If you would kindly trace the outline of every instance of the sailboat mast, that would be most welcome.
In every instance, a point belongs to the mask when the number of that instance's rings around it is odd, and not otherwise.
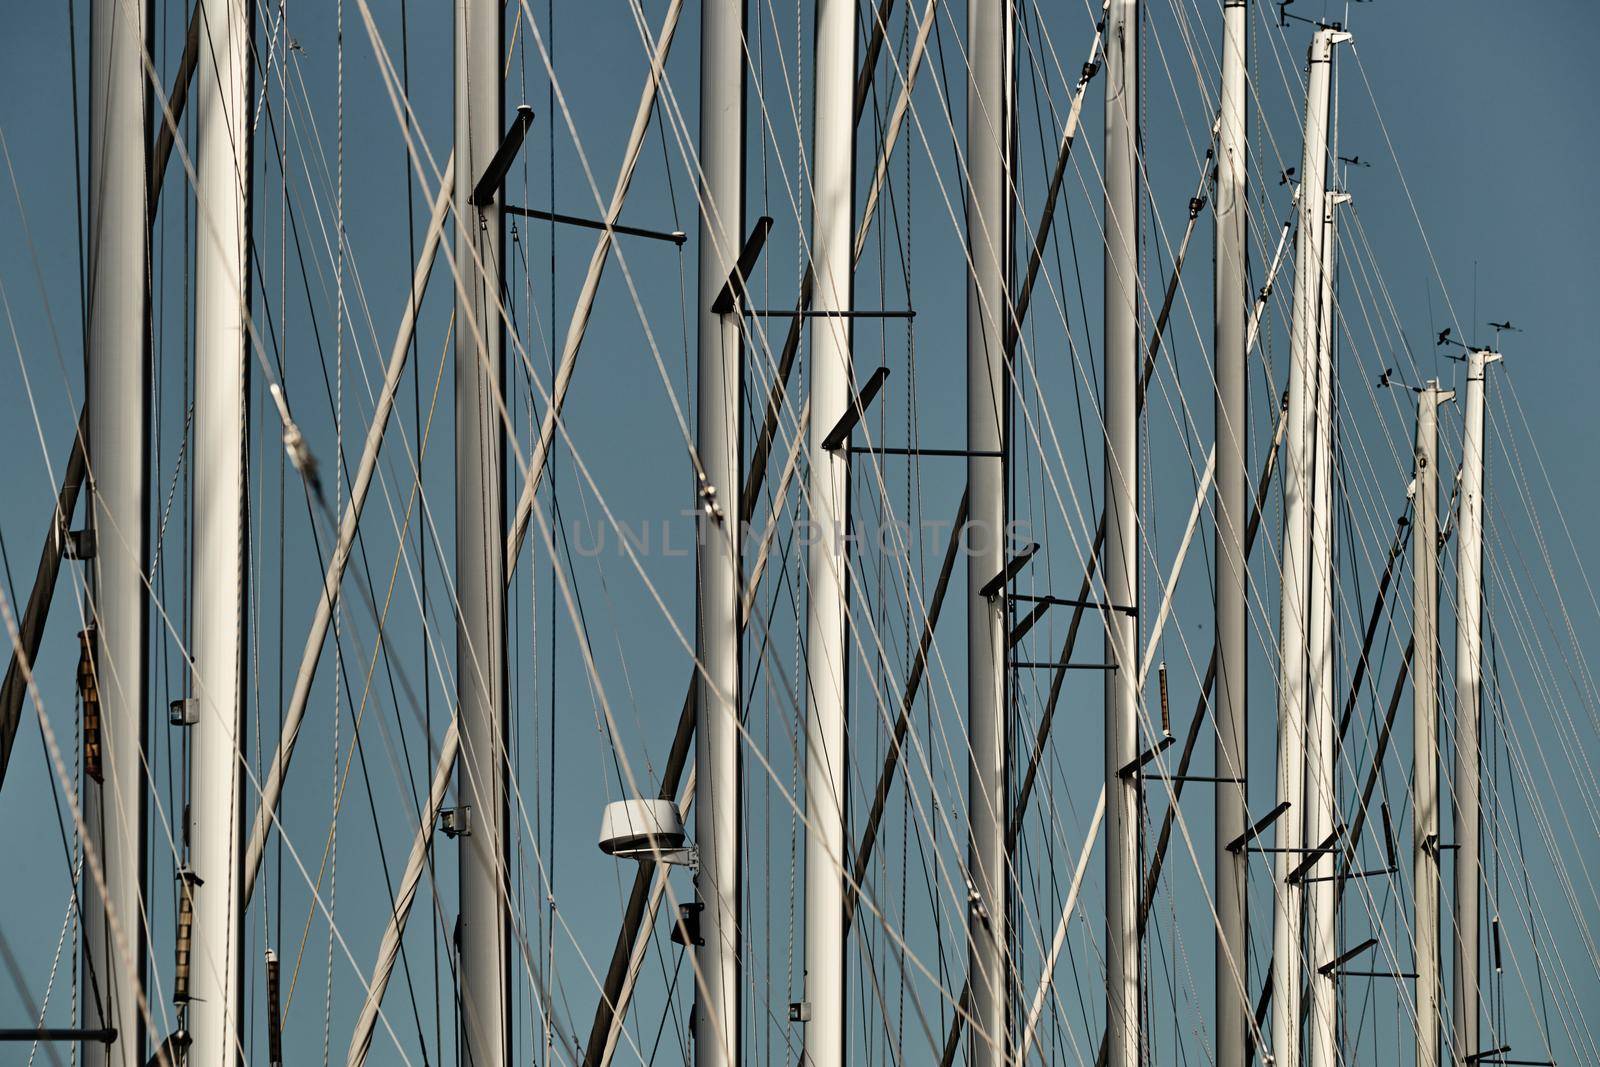
[[[1284,515],[1280,615],[1280,661],[1277,798],[1288,810],[1276,823],[1275,902],[1273,949],[1272,1052],[1277,1063],[1299,1065],[1302,988],[1302,917],[1303,883],[1291,883],[1287,876],[1297,866],[1310,824],[1304,808],[1308,713],[1308,634],[1311,605],[1310,578],[1314,392],[1319,353],[1319,309],[1332,49],[1350,35],[1326,28],[1316,31],[1310,47],[1306,111],[1298,203],[1298,223],[1286,432],[1283,450]]]
[[[1111,0],[1106,18],[1104,331],[1104,402],[1105,586],[1107,603],[1115,607],[1138,604],[1138,382],[1140,370],[1140,250],[1138,245],[1141,191],[1138,153],[1140,0]],[[1139,912],[1141,870],[1139,842],[1140,785],[1136,776],[1123,772],[1137,761],[1140,737],[1137,681],[1139,657],[1137,618],[1126,611],[1106,611],[1106,659],[1114,668],[1107,673],[1105,696],[1107,1056],[1106,1067],[1134,1067],[1141,1062]]]
[[[968,1062],[973,1067],[1006,1064],[1010,1045],[1009,916],[1006,835],[1009,812],[1007,768],[1006,691],[1006,599],[1004,590],[991,598],[982,591],[1005,568],[1006,459],[1009,383],[1004,353],[1010,301],[1011,175],[1011,86],[1014,10],[1010,1],[972,0],[968,6],[968,81],[966,147],[968,174],[967,237],[971,260],[967,291],[967,463],[971,523],[968,538],[968,800],[969,840],[968,977],[971,1007]]]
[[[845,1061],[845,839],[848,648],[846,642],[848,603],[849,450],[825,444],[835,420],[849,409],[852,393],[852,256],[856,5],[854,0],[819,0],[816,13],[812,263],[815,280],[812,308],[822,315],[813,322],[810,335],[809,503],[812,534],[808,551],[806,788],[807,837],[805,911],[804,1061],[813,1067],[840,1067]]]
[[[142,65],[149,15],[143,0],[95,0],[92,10],[89,144],[88,443],[94,552],[91,583],[92,629],[86,638],[100,718],[100,768],[85,775],[84,794],[90,847],[99,852],[106,877],[107,899],[88,886],[83,892],[85,945],[82,997],[86,1027],[116,1029],[117,1042],[84,1044],[87,1064],[143,1067],[145,1040],[138,998],[146,977],[145,928],[147,796],[143,755],[147,733],[147,604],[144,580],[148,555],[149,233],[146,214],[149,130],[148,92]],[[117,919],[126,955],[119,955],[107,913]]]
[[[190,871],[181,889],[192,894],[194,909],[188,1023],[192,1038],[190,1061],[227,1067],[238,1062],[241,1029],[242,829],[243,649],[246,612],[247,364],[249,138],[251,17],[242,0],[201,0],[207,43],[199,58],[196,192],[200,222],[196,245],[193,559],[194,625],[192,640],[193,699],[199,701],[190,756]]]
[[[456,666],[460,744],[458,793],[467,831],[459,836],[459,977],[464,1062],[477,1067],[502,1067],[509,1062],[509,932],[506,885],[507,835],[504,528],[504,441],[499,404],[504,382],[503,329],[499,305],[503,218],[500,197],[474,205],[473,189],[495,155],[504,131],[501,69],[503,18],[500,0],[458,0],[455,27],[455,261],[458,274],[455,327],[456,590],[459,601]]]
[[[1335,852],[1331,845],[1337,810],[1335,756],[1333,515],[1337,478],[1334,442],[1337,419],[1334,359],[1334,273],[1337,251],[1336,209],[1348,197],[1334,189],[1323,193],[1317,313],[1311,531],[1310,618],[1308,629],[1308,691],[1307,766],[1305,786],[1306,847],[1317,850],[1300,858],[1312,863],[1305,872],[1308,931],[1306,954],[1314,969],[1310,979],[1311,1002],[1308,1012],[1308,1063],[1313,1067],[1335,1067],[1338,974],[1320,969],[1337,955]]]
[[[1465,1057],[1480,1051],[1480,878],[1481,786],[1480,717],[1482,673],[1482,597],[1483,489],[1485,454],[1485,394],[1487,365],[1502,358],[1496,351],[1476,350],[1468,352],[1465,394],[1465,418],[1457,531],[1457,597],[1455,703],[1454,839],[1457,845],[1454,886],[1453,1021],[1455,1055]]]
[[[700,939],[695,951],[696,995],[693,1025],[695,1067],[733,1067],[741,1062],[741,765],[739,723],[741,676],[739,614],[741,569],[740,510],[742,379],[742,302],[735,300],[729,313],[720,314],[712,308],[724,286],[743,269],[739,264],[744,212],[744,0],[719,0],[701,5],[700,178],[696,448],[699,465],[697,559],[697,656],[701,673],[696,684],[696,839],[699,855],[696,884]]]
[[[1414,628],[1412,669],[1414,728],[1412,785],[1413,803],[1413,884],[1415,888],[1416,1063],[1421,1067],[1439,1064],[1441,1026],[1439,806],[1437,575],[1438,525],[1436,460],[1437,452],[1437,408],[1454,394],[1440,389],[1436,380],[1419,390],[1415,448],[1413,558],[1413,612]]]
[[[1248,980],[1247,854],[1226,848],[1246,829],[1247,617],[1247,572],[1245,538],[1250,493],[1246,446],[1248,421],[1247,324],[1249,298],[1246,270],[1248,139],[1246,44],[1249,24],[1248,0],[1225,0],[1220,108],[1214,208],[1215,237],[1214,318],[1216,481],[1215,553],[1215,764],[1217,776],[1240,781],[1217,783],[1215,829],[1217,936],[1214,989],[1217,1062],[1222,1067],[1244,1067],[1251,1016]]]

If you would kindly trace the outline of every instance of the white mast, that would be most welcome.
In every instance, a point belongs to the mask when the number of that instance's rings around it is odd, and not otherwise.
[[[1214,314],[1216,481],[1215,546],[1215,622],[1216,672],[1213,707],[1216,720],[1215,773],[1222,778],[1245,778],[1247,703],[1247,568],[1243,543],[1249,511],[1249,477],[1245,439],[1248,416],[1246,321],[1250,299],[1246,282],[1247,175],[1248,169],[1246,48],[1249,20],[1248,0],[1225,0],[1221,89],[1214,213],[1215,231]],[[1242,783],[1218,782],[1216,788],[1215,838],[1217,929],[1214,988],[1215,1000],[1216,1062],[1223,1067],[1244,1067],[1251,1017],[1248,977],[1247,854],[1225,847],[1246,830],[1246,786]]]
[[[473,190],[499,147],[504,130],[500,59],[502,55],[502,4],[497,0],[457,0],[455,34],[455,263],[458,275],[455,339],[456,526],[457,664],[459,734],[458,793],[467,828],[459,840],[459,981],[464,1051],[461,1060],[475,1067],[502,1067],[510,1061],[508,994],[510,967],[506,872],[506,734],[503,432],[500,411],[504,373],[499,271],[503,234],[501,197],[473,205]]]
[[[1312,507],[1311,522],[1310,623],[1308,629],[1308,750],[1305,788],[1306,848],[1319,849],[1328,844],[1335,827],[1336,805],[1334,682],[1334,599],[1333,544],[1334,488],[1337,478],[1333,445],[1337,421],[1334,384],[1334,273],[1337,251],[1336,208],[1349,197],[1334,190],[1324,194],[1318,287]],[[1337,955],[1335,850],[1330,847],[1301,861],[1314,861],[1306,868],[1308,935],[1306,955],[1311,964],[1308,1049],[1310,1067],[1335,1067],[1338,975],[1320,970]]]
[[[1417,1067],[1438,1067],[1441,1025],[1439,814],[1437,575],[1438,529],[1436,460],[1437,408],[1454,394],[1440,389],[1436,380],[1419,390],[1413,492],[1413,610],[1414,628],[1411,676],[1414,696],[1413,791],[1413,883],[1415,888],[1416,1058]]]
[[[1319,352],[1319,277],[1321,271],[1331,63],[1334,44],[1351,39],[1349,33],[1319,28],[1311,45],[1300,187],[1286,433],[1283,452],[1284,518],[1280,612],[1280,658],[1278,750],[1278,802],[1291,806],[1276,822],[1276,855],[1273,956],[1272,1053],[1278,1065],[1297,1067],[1300,1062],[1302,886],[1287,877],[1298,864],[1309,826],[1303,805],[1307,718],[1307,656],[1310,598],[1313,389]]]
[[[981,590],[1005,568],[1006,474],[1005,457],[1009,386],[1005,338],[1010,327],[1011,151],[1011,94],[1013,10],[1010,0],[970,0],[967,13],[969,74],[967,103],[966,162],[968,169],[967,238],[971,261],[967,290],[967,432],[970,521],[968,546],[968,880],[968,978],[970,993],[969,1065],[983,1067],[1009,1062],[1009,902],[1006,841],[1008,804],[1006,705],[1006,602],[1004,590],[989,598]]]
[[[1140,372],[1140,179],[1138,153],[1140,0],[1110,0],[1106,21],[1104,338],[1105,510],[1105,593],[1109,606],[1138,605],[1138,380]],[[1122,772],[1138,759],[1140,731],[1138,709],[1138,623],[1133,613],[1106,610],[1106,659],[1114,668],[1107,672],[1105,691],[1106,881],[1107,1067],[1136,1067],[1141,1061],[1139,918],[1140,872],[1139,828],[1140,794],[1138,778]]]
[[[1454,885],[1453,1022],[1455,1055],[1462,1058],[1480,1051],[1479,975],[1480,927],[1480,705],[1481,701],[1483,486],[1485,454],[1485,394],[1487,365],[1502,358],[1498,352],[1474,349],[1468,353],[1465,398],[1465,419],[1457,532],[1457,602],[1455,693],[1456,725],[1454,789],[1454,836],[1457,848]]]
[[[190,760],[190,862],[194,912],[189,1020],[192,1042],[189,1062],[227,1067],[239,1061],[242,908],[241,851],[242,798],[243,639],[246,599],[244,496],[246,492],[248,245],[250,14],[242,0],[200,0],[207,45],[199,50],[196,185],[200,221],[196,251],[193,588],[193,697],[198,703]]]
[[[95,0],[92,8],[89,137],[88,454],[95,549],[92,572],[94,683],[98,692],[101,738],[101,781],[85,778],[84,798],[90,846],[99,852],[106,877],[108,900],[86,883],[83,891],[85,950],[81,1000],[86,1028],[114,1028],[119,1036],[113,1044],[84,1043],[87,1064],[144,1067],[145,1028],[138,1001],[146,976],[144,906],[147,809],[143,752],[147,736],[147,607],[144,577],[148,555],[148,241],[147,202],[149,122],[142,58],[149,16],[143,0]],[[119,958],[106,913],[116,916],[128,956]]]
[[[805,1061],[815,1067],[840,1067],[845,1061],[845,807],[848,577],[849,445],[832,449],[823,444],[835,421],[850,409],[852,393],[852,257],[856,0],[819,0],[816,11],[812,261],[815,280],[812,308],[821,314],[811,325],[809,494],[812,535],[808,551],[806,801],[804,1040]]]
[[[740,512],[742,377],[742,301],[734,300],[729,314],[718,314],[711,307],[739,267],[743,220],[744,140],[744,0],[706,0],[701,12],[700,189],[696,443],[700,472],[697,548],[697,655],[701,671],[696,687],[696,840],[700,862],[696,877],[700,943],[695,950],[696,994],[693,1027],[695,1067],[727,1067],[741,1063],[741,894],[740,817],[741,761],[738,717],[741,691],[739,615],[741,575]]]

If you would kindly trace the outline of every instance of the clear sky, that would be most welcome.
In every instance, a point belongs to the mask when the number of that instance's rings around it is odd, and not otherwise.
[[[1522,831],[1495,839],[1507,943],[1504,1041],[1539,1059],[1543,1016],[1558,1062],[1585,1063],[1600,987],[1595,941],[1600,696],[1590,675],[1600,619],[1592,579],[1600,518],[1593,477],[1598,205],[1585,191],[1599,162],[1592,49],[1600,12],[1579,0],[1539,4],[1296,1],[1288,13],[1349,20],[1357,39],[1338,64],[1338,151],[1354,210],[1342,234],[1340,363],[1348,529],[1341,529],[1341,641],[1358,637],[1410,474],[1410,401],[1371,389],[1381,368],[1460,381],[1437,331],[1490,342],[1489,320],[1513,321],[1491,407],[1490,606],[1496,614],[1508,740],[1493,771],[1508,790],[1516,764]],[[663,108],[622,217],[635,225],[691,233],[687,246],[626,240],[606,277],[566,414],[568,431],[542,503],[582,616],[574,621],[552,585],[551,546],[535,533],[513,584],[512,657],[517,894],[528,956],[514,981],[521,1060],[544,1060],[530,971],[550,980],[558,1030],[582,1043],[631,873],[592,847],[602,802],[624,794],[630,773],[653,794],[683,698],[694,624],[689,531],[695,197],[687,156],[696,127],[698,4],[688,4],[671,54]],[[369,671],[376,618],[353,596],[323,666],[284,814],[292,851],[274,851],[249,921],[250,1059],[265,1062],[261,951],[271,945],[299,974],[288,1009],[290,1062],[342,1055],[449,706],[455,646],[446,567],[453,554],[448,272],[440,264],[358,557],[392,650]],[[410,162],[361,3],[259,3],[257,49],[274,53],[256,129],[254,317],[330,485],[359,451],[451,128],[448,4],[371,4],[372,32],[407,81],[426,158]],[[13,4],[0,16],[0,456],[0,523],[8,601],[24,601],[82,394],[80,266],[89,3]],[[857,329],[856,366],[893,371],[868,431],[876,441],[959,447],[963,423],[961,188],[950,131],[964,128],[962,6],[942,16],[856,286],[860,307],[902,308],[909,297],[918,319]],[[914,734],[912,804],[897,795],[870,891],[917,958],[902,971],[881,923],[853,938],[851,1001],[858,1062],[881,1062],[897,1025],[908,1062],[926,1062],[949,1014],[934,983],[960,985],[964,951],[952,934],[964,828],[962,604],[947,605]],[[1047,547],[1024,580],[1029,591],[1073,595],[1099,501],[1099,80],[1093,83],[1034,317],[1019,415],[1015,509]],[[531,102],[538,116],[506,196],[587,216],[609,194],[645,71],[633,4],[556,4],[508,5],[506,102]],[[759,600],[763,625],[747,639],[748,1027],[754,1060],[789,1057],[788,1001],[801,999],[795,900],[796,613],[804,619],[802,554],[785,540]],[[193,198],[175,157],[155,233],[155,517],[162,533],[152,674],[152,909],[160,1005],[170,1012],[173,822],[182,807],[183,737],[165,726],[164,702],[185,693],[187,463],[182,456],[192,317]],[[70,1019],[72,952],[57,950],[71,885],[57,820],[69,819],[29,705],[0,798],[0,932],[11,957],[0,979],[0,1027],[19,1026],[48,993],[50,1022]],[[792,302],[805,244],[812,3],[751,0],[747,213],[778,220],[758,281],[762,307]],[[286,480],[259,366],[255,369],[250,768],[270,746],[318,586],[318,545],[292,471]],[[1219,4],[1212,0],[1149,0],[1146,46],[1147,285],[1160,297],[1211,122]],[[1198,226],[1149,416],[1145,599],[1152,603],[1175,556],[1210,430],[1210,217]],[[1149,958],[1155,1062],[1204,1063],[1211,980],[1209,797],[1190,794],[1155,916]],[[1031,986],[1095,799],[1100,684],[1073,678],[1018,867],[1023,988]],[[865,552],[858,563],[852,737],[853,812],[865,811],[915,631],[903,621],[936,575],[945,534],[934,528],[899,553]],[[524,454],[595,235],[524,222],[509,241],[508,297],[516,318],[508,400]],[[387,1008],[373,1063],[453,1059],[448,949],[455,912],[454,846],[441,838],[438,900],[425,892]],[[1278,172],[1299,162],[1300,71],[1310,27],[1256,11],[1252,269],[1256,285],[1290,202]],[[1021,73],[1019,201],[1031,235],[1068,93],[1093,31],[1087,4],[1028,5]],[[1278,501],[1272,494],[1254,566],[1251,810],[1272,806]],[[1059,1063],[1091,1058],[1100,1035],[1099,863],[1093,864],[1045,1043]],[[646,969],[623,1061],[680,1059],[689,975],[663,936]],[[857,474],[856,514],[947,521],[960,494],[959,468],[932,461]],[[1196,550],[1165,643],[1176,723],[1187,725],[1209,645],[1209,552]],[[83,573],[67,565],[37,670],[50,723],[69,740]],[[1393,984],[1350,983],[1348,1026],[1363,1063],[1410,1063],[1404,1002]],[[1288,355],[1284,279],[1252,375],[1252,455],[1260,461]],[[1409,967],[1399,882],[1349,896],[1342,944],[1388,929],[1383,966]],[[1362,775],[1410,623],[1406,578],[1347,756]],[[153,0],[158,81],[170,85],[188,14],[180,0]],[[886,61],[859,140],[858,176],[865,181],[898,78]],[[1402,717],[1383,783],[1405,830],[1409,719]],[[611,544],[589,555],[609,511],[644,544],[637,568]],[[1039,719],[1045,682],[1017,681],[1018,750]],[[1253,898],[1259,979],[1271,905],[1261,868]],[[749,359],[751,423],[770,377],[770,348]],[[1446,678],[1453,647],[1453,551],[1445,552]],[[1035,634],[1040,660],[1058,652],[1064,617]],[[1451,411],[1441,444],[1453,471],[1460,415]],[[421,497],[412,502],[412,454],[426,438]],[[332,834],[334,780],[350,766],[349,788]],[[338,939],[310,899],[317,868]],[[1537,900],[1538,949],[1527,931],[1525,885]],[[654,34],[666,4],[639,5]],[[902,4],[888,36],[900,64]]]

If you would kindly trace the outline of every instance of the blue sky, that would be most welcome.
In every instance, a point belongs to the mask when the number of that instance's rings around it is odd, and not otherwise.
[[[1340,632],[1359,628],[1409,475],[1410,405],[1369,388],[1386,365],[1458,380],[1432,339],[1441,328],[1486,341],[1489,319],[1516,322],[1491,410],[1491,607],[1501,612],[1507,713],[1520,733],[1526,850],[1504,845],[1508,882],[1525,855],[1530,885],[1549,915],[1540,952],[1549,993],[1581,1011],[1600,1006],[1600,981],[1579,915],[1596,910],[1592,764],[1600,743],[1585,654],[1600,634],[1589,576],[1600,511],[1590,485],[1599,206],[1584,193],[1599,150],[1587,102],[1599,87],[1587,53],[1600,13],[1571,0],[1522,9],[1478,0],[1442,6],[1376,0],[1350,6],[1355,43],[1339,63],[1339,148],[1358,221],[1344,229],[1341,364],[1351,521]],[[322,1049],[326,968],[332,1055],[342,1056],[388,903],[383,874],[397,871],[448,710],[454,640],[440,560],[451,559],[450,375],[444,372],[422,478],[427,489],[394,569],[416,450],[448,348],[449,288],[437,270],[364,541],[362,572],[382,604],[394,575],[388,658],[367,676],[375,619],[351,598],[341,662],[327,652],[284,816],[296,852],[273,855],[250,925],[253,1059],[262,1057],[261,949],[304,955],[288,1018],[291,1057],[308,1062]],[[694,567],[676,555],[557,552],[583,607],[575,622],[553,593],[550,551],[534,536],[517,574],[511,631],[519,900],[533,957],[552,960],[560,1028],[586,1036],[595,990],[631,873],[592,848],[601,804],[624,791],[624,761],[653,792],[689,673]],[[358,3],[345,0],[342,123],[336,5],[287,6],[289,102],[275,73],[257,135],[255,312],[309,440],[328,472],[358,450],[409,278],[408,207],[420,241],[433,164],[411,167]],[[87,5],[14,5],[0,34],[0,278],[8,324],[0,351],[1,511],[11,602],[25,595],[82,394],[73,60],[84,99]],[[566,413],[570,436],[543,504],[582,545],[604,524],[601,500],[630,528],[669,529],[687,545],[689,398],[694,244],[625,243],[605,282]],[[894,170],[896,185],[856,281],[860,306],[905,306],[901,251],[909,244],[916,323],[858,328],[857,368],[891,367],[873,440],[958,446],[962,423],[960,195],[942,86],[955,130],[964,124],[959,6],[945,15]],[[1094,404],[1099,338],[1098,80],[1091,88],[1046,290],[1036,294],[1027,409],[1040,440],[1021,430],[1015,507],[1046,544],[1028,589],[1072,595],[1099,496]],[[539,112],[507,197],[585,215],[608,194],[643,79],[643,50],[627,4],[536,6],[510,14],[507,107],[526,100]],[[750,739],[770,760],[749,759],[750,1052],[777,1059],[799,1032],[781,1019],[801,987],[790,943],[795,611],[804,611],[791,549],[761,598],[770,638],[747,641]],[[941,887],[961,854],[962,612],[950,603],[919,713],[918,804],[898,800],[872,889],[930,973],[959,984],[963,962]],[[791,302],[802,263],[804,156],[809,141],[811,4],[750,5],[751,127],[746,211],[778,220],[759,280],[763,307]],[[1158,293],[1194,186],[1213,88],[1214,2],[1150,0],[1146,60],[1149,283]],[[1209,215],[1197,232],[1149,421],[1147,603],[1173,560],[1210,424]],[[257,381],[252,700],[271,746],[284,668],[292,678],[317,586],[316,543]],[[173,625],[154,653],[153,701],[180,695],[185,612],[182,435],[193,209],[175,164],[156,231],[157,501],[178,481],[159,585]],[[35,1003],[43,997],[69,892],[45,755],[29,710],[0,802],[4,937]],[[1050,929],[1095,797],[1100,686],[1073,680],[1020,873],[1026,975]],[[1152,1038],[1160,1063],[1202,1046],[1209,1001],[1208,798],[1183,805],[1200,864],[1175,850],[1152,941]],[[885,651],[857,657],[852,686],[856,811],[864,810],[884,743],[877,715],[904,675],[906,575],[931,583],[944,544],[937,530],[911,544],[908,562],[873,553],[859,560],[857,626],[879,623]],[[1257,279],[1289,199],[1276,174],[1299,160],[1299,71],[1309,27],[1273,28],[1266,4],[1256,24]],[[520,225],[508,285],[526,365],[544,388],[594,237],[589,231]],[[698,6],[689,4],[670,58],[666,116],[648,143],[623,220],[693,234],[695,197],[679,134],[696,129]],[[1093,29],[1086,4],[1042,9],[1023,65],[1021,214],[1036,219],[1052,133],[1028,79],[1038,77],[1059,115]],[[398,982],[385,1004],[410,1063],[453,1049],[448,995],[435,1025],[435,975],[445,982],[455,876],[444,842],[432,932],[420,907],[405,958],[417,1011]],[[406,58],[420,135],[437,163],[450,146],[450,22],[442,5],[407,4]],[[1256,559],[1251,728],[1252,810],[1271,806],[1275,597],[1269,569],[1278,516],[1270,507]],[[851,991],[859,1058],[884,1059],[884,1014],[903,1024],[908,1061],[927,1059],[916,1013],[878,1006],[864,959],[891,985],[902,980],[880,927],[858,936]],[[892,462],[856,482],[856,511],[947,518],[961,492],[956,470],[931,461],[916,473]],[[1093,922],[1074,926],[1072,970],[1045,1039],[1062,1063],[1093,1053],[1100,1029]],[[1163,655],[1173,667],[1175,719],[1186,724],[1210,640],[1205,568],[1186,569]],[[677,950],[662,939],[636,1003],[629,1056],[670,1061],[681,1046],[687,972],[666,1011]],[[67,568],[38,668],[49,720],[70,738],[81,573]],[[1410,1061],[1394,987],[1351,986],[1350,1015],[1364,1062]],[[313,875],[329,841],[332,784],[363,706],[362,736],[322,891],[344,939],[332,946],[294,854]],[[1533,944],[1521,941],[1507,976],[1508,1039],[1520,1053],[1538,1051]],[[153,713],[151,777],[167,817],[181,801],[182,741]],[[171,856],[154,850],[152,902],[162,989],[170,984]],[[154,63],[167,83],[181,46],[182,4],[156,3]],[[537,398],[514,347],[510,396],[524,450]],[[528,980],[517,977],[519,1049],[544,1056]],[[1554,1057],[1578,1063],[1586,1032],[1552,1008]],[[372,5],[380,45],[400,63],[402,5]],[[1392,647],[1357,717],[1364,731],[1387,697],[1398,653]],[[1272,408],[1260,360],[1251,364],[1257,457]],[[347,236],[343,330],[339,328],[332,233],[341,214]],[[1277,304],[1265,336],[1281,390],[1288,327]],[[1033,680],[1018,681],[1019,737],[1036,722],[1042,700]],[[49,1019],[67,1019],[70,951],[60,957]],[[912,975],[906,989],[941,1030],[932,978]],[[0,980],[0,1026],[23,1025],[23,998]],[[1392,752],[1385,787],[1403,793],[1409,740]],[[522,16],[534,18],[560,84],[555,95]],[[283,43],[272,5],[258,5],[258,41]],[[1345,18],[1343,4],[1298,0],[1291,13]],[[863,123],[858,171],[870,176],[874,123]],[[771,369],[759,347],[748,371],[756,397]],[[1260,884],[1253,899],[1259,947],[1271,901]],[[287,156],[293,227],[283,213],[279,147]],[[1103,901],[1095,863],[1084,896],[1091,917]],[[1367,936],[1359,907],[1347,914],[1346,944]],[[1058,619],[1039,629],[1040,652],[1065,631]],[[641,5],[653,33],[666,5]],[[896,83],[880,71],[879,114]],[[580,640],[600,666],[585,676]]]

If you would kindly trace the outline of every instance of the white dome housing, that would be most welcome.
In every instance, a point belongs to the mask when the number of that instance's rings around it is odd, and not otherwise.
[[[651,858],[659,853],[670,854],[681,853],[685,846],[686,835],[676,804],[670,800],[656,799],[633,799],[608,803],[604,809],[598,844],[604,853],[621,858]],[[670,862],[676,855],[663,855]]]

